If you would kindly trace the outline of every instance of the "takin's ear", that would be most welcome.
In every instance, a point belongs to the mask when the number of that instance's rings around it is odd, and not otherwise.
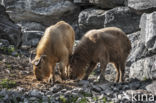
[[[44,62],[44,60],[46,57],[46,55],[41,55],[39,59],[34,59],[32,62],[33,65],[38,66],[40,66],[38,65],[42,62]]]
[[[39,59],[36,60],[35,58],[32,62],[33,65],[38,66],[40,64],[41,60]]]

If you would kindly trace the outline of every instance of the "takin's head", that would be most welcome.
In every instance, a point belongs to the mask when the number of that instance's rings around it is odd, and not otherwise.
[[[81,62],[83,62],[81,58],[77,55],[74,55],[70,57],[69,62],[69,68],[70,74],[69,72],[70,76],[69,75],[70,79],[78,80],[82,78],[84,75],[84,63]]]
[[[47,63],[47,59],[46,55],[42,55],[38,58],[36,58],[32,61],[33,67],[33,72],[37,80],[41,81],[47,77],[51,76],[50,75],[50,70]]]

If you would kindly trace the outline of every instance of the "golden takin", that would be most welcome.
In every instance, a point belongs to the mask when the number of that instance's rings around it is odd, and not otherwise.
[[[67,66],[69,62],[69,56],[71,56],[75,38],[75,33],[72,27],[67,23],[63,21],[61,21],[57,23],[56,24],[51,26],[46,29],[44,34],[39,43],[36,49],[36,55],[34,60],[32,61],[34,74],[37,79],[38,80],[42,80],[47,78],[51,80],[52,79],[53,81],[51,82],[55,82],[55,67],[57,62],[59,62],[59,68],[61,71],[61,76],[63,79],[68,76],[66,76],[68,72],[67,71]]]
[[[71,58],[70,59],[70,78],[73,79],[79,80],[82,79],[88,79],[89,74],[93,71],[99,61],[100,65],[100,70],[101,72],[100,77],[100,81],[103,80],[105,80],[105,70],[108,63],[112,63],[115,65],[117,73],[116,78],[116,82],[121,82],[123,81],[123,77],[125,70],[125,63],[128,56],[130,52],[131,48],[131,44],[125,33],[120,29],[115,27],[107,27],[109,28],[105,28],[96,30],[91,30],[89,31],[83,36],[75,50]],[[85,67],[88,65],[88,68]]]

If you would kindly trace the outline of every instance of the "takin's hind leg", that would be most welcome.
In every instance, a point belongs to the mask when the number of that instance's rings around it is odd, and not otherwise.
[[[114,63],[114,66],[116,70],[116,77],[115,81],[116,83],[119,82],[120,73],[119,70],[120,68],[118,63]]]
[[[50,75],[48,79],[48,82],[52,84],[56,83],[55,82],[55,65],[53,66],[51,66]]]
[[[99,82],[107,81],[105,79],[105,70],[108,63],[108,61],[106,60],[101,60],[100,63],[100,70],[101,74],[100,72],[100,78]]]
[[[119,81],[120,83],[124,81],[125,68],[125,63],[121,63],[120,66],[119,73],[120,71],[120,76]]]
[[[60,60],[60,65],[61,77],[62,79],[66,79],[67,77],[67,71],[68,73],[67,69],[68,71],[67,65],[68,67],[68,59],[69,61],[68,56],[64,56],[66,57],[62,58],[61,62]]]
[[[83,79],[83,80],[87,80],[90,74],[94,69],[95,68],[97,63],[93,62],[92,61],[89,65],[89,67],[88,67],[84,78]]]

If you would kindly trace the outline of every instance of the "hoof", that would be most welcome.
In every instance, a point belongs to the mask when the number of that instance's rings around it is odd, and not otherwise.
[[[54,80],[52,78],[48,78],[48,83],[53,84],[54,84]]]

